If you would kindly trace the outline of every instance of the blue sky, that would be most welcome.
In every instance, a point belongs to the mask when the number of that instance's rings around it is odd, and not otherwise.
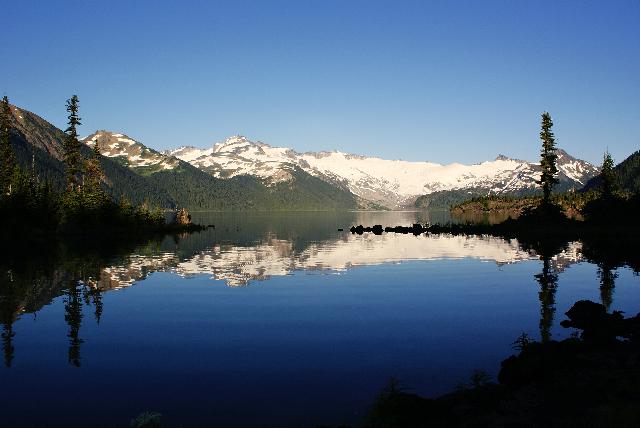
[[[204,147],[235,134],[300,151],[337,150],[391,158],[472,163],[494,158],[498,153],[531,160],[539,158],[539,114],[548,109],[554,119],[558,146],[579,157],[599,164],[606,147],[619,162],[640,146],[640,1],[589,2],[585,1],[304,1],[67,1],[45,2],[24,0],[2,2],[3,42],[0,46],[0,89],[13,103],[37,113],[61,128],[66,123],[65,100],[75,93],[80,97],[83,135],[100,128],[123,132],[158,150],[187,144]]]

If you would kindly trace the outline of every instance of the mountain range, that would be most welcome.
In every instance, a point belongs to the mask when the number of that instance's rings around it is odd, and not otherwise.
[[[540,167],[536,163],[513,159],[500,155],[494,160],[471,165],[455,163],[446,165],[430,162],[388,160],[339,152],[317,152],[299,153],[291,149],[275,147],[259,142],[253,142],[242,136],[234,136],[207,149],[184,147],[163,152],[167,155],[181,159],[216,177],[227,178],[242,175],[250,175],[260,178],[269,185],[290,180],[289,168],[296,167],[331,184],[345,188],[358,197],[378,205],[390,208],[400,208],[413,206],[419,196],[441,192],[464,192],[476,194],[515,194],[535,191],[538,187],[535,181],[540,177]],[[588,162],[576,159],[562,150],[557,150],[560,190],[579,189],[591,178],[598,174],[598,169]]]
[[[125,198],[136,204],[146,201],[153,205],[168,208],[185,207],[195,210],[317,210],[350,209],[358,207],[357,198],[347,190],[331,185],[296,168],[290,171],[295,180],[268,187],[258,178],[248,175],[238,176],[227,179],[217,178],[181,160],[162,154],[128,138],[121,133],[94,133],[94,138],[85,138],[82,150],[86,158],[90,156],[91,147],[97,138],[100,149],[105,151],[100,161],[106,176],[102,186],[115,199]],[[10,139],[20,163],[27,168],[33,168],[41,180],[48,180],[60,190],[64,187],[63,145],[65,133],[37,115],[21,108],[11,106],[11,130]]]
[[[157,151],[123,133],[100,130],[82,139],[87,155],[92,145],[97,144],[103,156],[102,163],[106,176],[105,187],[114,198],[127,197],[135,203],[145,199],[156,205],[171,207],[183,206],[193,209],[231,210],[236,209],[270,210],[275,209],[396,209],[408,207],[433,205],[437,201],[449,203],[483,194],[527,194],[537,191],[536,181],[540,174],[539,164],[500,155],[493,160],[471,165],[456,163],[446,165],[423,161],[388,160],[340,152],[297,152],[288,148],[276,147],[240,136],[231,137],[206,149],[185,146],[165,151]],[[39,174],[59,185],[63,184],[62,145],[64,133],[48,122],[31,112],[12,106],[12,142],[23,165],[34,161]],[[558,149],[559,190],[579,189],[598,174],[598,168],[587,162],[575,158]]]

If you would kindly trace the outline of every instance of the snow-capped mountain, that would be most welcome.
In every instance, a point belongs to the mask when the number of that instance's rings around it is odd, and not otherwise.
[[[300,153],[288,148],[274,147],[261,142],[253,142],[242,136],[234,136],[207,149],[187,147],[158,152],[123,134],[100,130],[83,139],[84,143],[90,146],[97,143],[103,155],[110,157],[144,175],[176,168],[182,160],[217,178],[224,179],[242,175],[255,176],[268,186],[274,186],[295,180],[294,170],[301,170],[335,187],[350,192],[363,200],[391,208],[411,206],[419,196],[442,191],[461,191],[478,193],[516,193],[537,188],[536,180],[541,176],[539,164],[500,155],[494,160],[471,165],[456,163],[445,165],[439,163],[381,159],[338,152],[316,152]],[[562,150],[557,150],[559,178],[563,188],[581,188],[587,181],[598,173],[598,169],[590,163],[574,158]]]
[[[456,163],[445,165],[439,163],[381,159],[338,152],[299,153],[287,148],[274,147],[260,142],[253,142],[242,136],[234,136],[208,149],[185,147],[162,152],[167,155],[177,157],[219,178],[227,178],[239,175],[254,175],[271,184],[291,180],[290,168],[295,165],[310,174],[330,183],[346,187],[354,194],[364,199],[390,207],[399,207],[413,204],[417,197],[439,191],[472,189],[489,193],[508,193],[537,188],[535,182],[540,176],[539,164],[522,160],[513,159],[500,155],[494,160],[471,165]],[[599,172],[593,164],[572,157],[562,150],[558,150],[559,180],[567,187],[579,188]]]
[[[115,158],[127,166],[138,171],[145,170],[149,172],[174,169],[180,163],[176,158],[162,154],[123,134],[103,130],[99,130],[83,139],[82,142],[91,147],[97,143],[102,155],[112,158]]]

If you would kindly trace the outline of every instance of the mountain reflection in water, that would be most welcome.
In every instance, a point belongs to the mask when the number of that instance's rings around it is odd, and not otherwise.
[[[372,234],[358,235],[343,232],[338,239],[310,243],[304,248],[297,251],[293,241],[281,239],[274,235],[266,236],[256,244],[242,246],[229,243],[214,243],[209,247],[181,257],[178,244],[175,252],[160,251],[149,255],[133,254],[121,262],[104,267],[97,282],[100,289],[111,289],[123,287],[144,279],[150,273],[159,271],[170,272],[186,277],[203,274],[211,275],[211,279],[224,281],[228,286],[242,286],[254,281],[266,280],[274,276],[288,275],[297,270],[312,271],[333,271],[338,272],[355,267],[416,260],[462,259],[467,258],[504,264],[539,258],[534,251],[523,250],[516,240],[507,241],[501,238],[486,236],[421,235],[417,237],[398,234],[388,234],[377,236]],[[581,261],[581,243],[575,242],[567,245],[566,249],[550,258],[554,270],[562,270],[565,265]]]
[[[258,413],[269,414],[275,409],[259,408],[259,400],[241,386],[250,380],[261,386],[279,372],[293,384],[275,390],[256,389],[255,394],[277,393],[283,401],[308,396],[311,402],[299,406],[313,423],[341,406],[350,410],[369,402],[389,374],[405,373],[406,382],[424,393],[449,390],[468,367],[498,367],[516,336],[528,328],[521,322],[529,318],[542,341],[553,339],[559,311],[582,296],[562,273],[573,264],[589,268],[593,291],[608,308],[621,309],[615,294],[629,295],[629,275],[622,267],[629,266],[637,273],[639,264],[631,250],[618,242],[522,242],[489,236],[365,234],[360,236],[336,230],[356,224],[408,225],[430,219],[414,213],[257,214],[251,216],[223,214],[196,220],[217,227],[191,235],[167,237],[130,248],[79,249],[61,246],[33,253],[33,257],[7,256],[0,263],[0,318],[3,357],[9,388],[40,365],[50,370],[41,384],[45,395],[54,391],[61,364],[76,375],[75,385],[91,397],[88,381],[105,369],[121,383],[132,377],[153,380],[162,369],[171,388],[190,388],[169,375],[175,364],[189,368],[187,374],[215,383],[222,379],[238,398],[220,406],[235,405],[242,410],[253,398]],[[136,414],[123,404],[117,419],[105,420],[103,426],[121,425]],[[345,395],[334,393],[335,382],[353,381],[353,390]],[[16,419],[26,411],[18,396],[12,396]],[[109,362],[127,354],[131,361],[120,360],[122,375]],[[271,426],[300,426],[299,421],[276,420]],[[240,381],[223,374],[227,373],[249,373]],[[474,362],[454,352],[471,352],[475,352]],[[26,314],[43,317],[44,321],[29,323]],[[233,426],[255,426],[255,419],[239,422]],[[298,387],[296,383],[316,385],[316,391]],[[50,413],[65,405],[51,402]],[[326,408],[310,409],[319,402],[327,402]],[[161,411],[172,406],[170,400],[157,408]],[[261,357],[253,363],[249,349]],[[353,419],[335,419],[335,423],[346,421],[356,426]],[[213,363],[202,366],[199,357]],[[139,400],[133,391],[127,400]],[[200,399],[194,392],[187,401]]]

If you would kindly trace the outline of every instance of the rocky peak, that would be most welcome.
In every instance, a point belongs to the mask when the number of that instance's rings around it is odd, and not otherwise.
[[[138,168],[143,167],[155,170],[172,169],[178,165],[179,161],[174,157],[170,157],[156,151],[129,137],[125,134],[104,130],[99,130],[81,140],[83,143],[91,147],[96,143],[100,151],[103,156],[121,159],[126,165],[132,168]]]
[[[359,197],[389,207],[404,206],[419,195],[439,191],[473,189],[496,193],[530,191],[537,188],[536,182],[540,173],[539,163],[515,159],[501,154],[495,160],[472,165],[454,164],[444,165],[428,162],[389,160],[334,151],[299,153],[291,149],[251,141],[243,136],[233,136],[215,145],[210,149],[174,150],[172,154],[217,177],[226,178],[241,175],[252,175],[269,184],[290,180],[289,166],[293,165],[333,185],[340,184]],[[577,160],[560,149],[558,166],[560,181],[573,187],[578,187],[594,174],[595,167],[587,162]]]

